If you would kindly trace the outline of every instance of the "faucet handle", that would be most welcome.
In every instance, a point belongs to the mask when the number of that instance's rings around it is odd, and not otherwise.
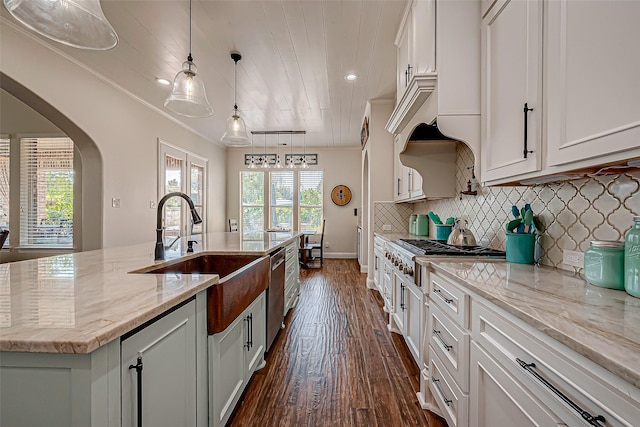
[[[198,244],[198,241],[192,240],[188,240],[188,245],[187,252],[194,252],[193,244]]]

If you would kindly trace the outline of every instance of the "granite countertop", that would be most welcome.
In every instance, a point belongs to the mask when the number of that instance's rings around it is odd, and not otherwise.
[[[415,257],[418,263],[426,265],[464,285],[470,290],[498,306],[633,385],[640,388],[640,299],[633,297],[622,291],[601,288],[588,283],[579,275],[548,267],[516,264],[499,261],[447,259],[443,258]]]
[[[166,253],[167,261],[154,261],[154,242],[130,246],[75,253],[12,263],[0,264],[0,351],[58,353],[89,353],[143,324],[212,285],[217,283],[219,278],[217,274],[139,274],[130,272],[154,265],[170,264],[180,258],[192,257],[204,253],[244,254],[265,255],[285,246],[301,234],[297,231],[272,233],[258,232],[247,234],[218,232],[190,238],[197,241],[194,254],[186,254],[187,238],[181,238],[174,248]]]

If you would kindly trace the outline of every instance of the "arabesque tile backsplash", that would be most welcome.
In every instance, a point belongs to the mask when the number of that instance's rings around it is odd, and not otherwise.
[[[414,213],[424,214],[431,210],[443,218],[451,216],[466,219],[479,244],[505,250],[505,224],[512,218],[511,205],[522,207],[528,202],[546,228],[539,239],[540,263],[558,268],[573,269],[562,264],[564,249],[584,251],[589,247],[591,240],[623,240],[626,232],[633,224],[632,217],[640,214],[640,172],[598,176],[568,182],[527,187],[477,187],[478,195],[423,202],[411,205]],[[470,172],[467,167],[473,164],[473,154],[465,144],[457,144],[457,191],[466,190]]]

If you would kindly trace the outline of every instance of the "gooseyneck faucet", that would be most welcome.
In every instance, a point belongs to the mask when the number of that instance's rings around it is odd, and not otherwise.
[[[155,248],[155,260],[165,260],[165,247],[163,241],[163,237],[162,214],[164,203],[170,198],[176,196],[181,197],[187,201],[189,205],[194,225],[202,223],[202,219],[196,210],[192,200],[189,196],[181,192],[171,192],[162,197],[158,203],[157,210],[157,225],[156,230],[157,238]]]

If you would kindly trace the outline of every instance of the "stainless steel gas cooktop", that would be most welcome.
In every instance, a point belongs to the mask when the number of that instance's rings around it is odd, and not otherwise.
[[[439,241],[429,240],[400,239],[394,242],[403,248],[417,255],[432,255],[455,256],[477,256],[497,258],[505,258],[505,252],[486,247],[478,246],[460,246],[450,245]]]

